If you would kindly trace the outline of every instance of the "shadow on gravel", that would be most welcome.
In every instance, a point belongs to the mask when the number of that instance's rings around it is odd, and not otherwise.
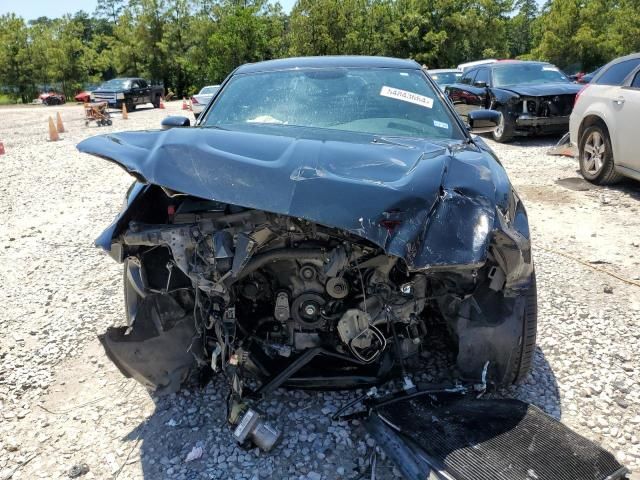
[[[516,137],[506,145],[512,146],[525,147],[549,147],[555,146],[562,136],[563,135],[544,135],[542,136],[534,136],[530,137],[524,136],[520,137]],[[484,140],[485,139],[493,140],[491,136],[483,136]]]
[[[173,395],[154,399],[156,411],[123,439],[131,446],[132,453],[139,444],[141,466],[144,480],[170,479],[174,480],[217,479],[299,478],[309,472],[316,472],[324,478],[356,479],[370,450],[365,442],[365,434],[358,425],[330,421],[330,412],[353,397],[354,392],[327,393],[295,390],[279,390],[261,407],[283,432],[283,439],[270,454],[260,453],[256,450],[244,450],[235,443],[226,424],[225,403],[227,386],[223,378],[217,378],[202,389],[185,390]],[[520,399],[537,406],[557,419],[561,418],[562,412],[558,387],[554,373],[541,349],[537,346],[532,371],[523,383],[488,396]],[[385,461],[379,465],[378,479],[394,479],[390,464]],[[194,448],[202,448],[202,457],[189,463],[184,460]],[[134,478],[126,467],[118,478]],[[128,458],[127,463],[139,463],[137,458]],[[440,380],[437,375],[429,380]]]
[[[236,443],[226,423],[226,382],[221,378],[214,380],[203,389],[185,390],[173,395],[155,399],[156,411],[124,438],[133,453],[139,445],[139,457],[126,460],[142,470],[142,477],[132,475],[133,467],[126,467],[118,479],[171,480],[217,480],[238,479],[251,480],[295,478],[354,479],[358,477],[368,461],[373,448],[366,444],[364,430],[359,422],[332,421],[330,415],[354,396],[355,392],[328,393],[296,390],[278,390],[266,401],[261,403],[260,408],[283,433],[282,439],[270,453],[261,453],[257,449],[245,450]],[[378,459],[378,479],[389,480],[394,478],[391,463]],[[186,458],[194,448],[202,450],[202,457],[186,463]]]
[[[557,419],[561,419],[562,413],[560,394],[556,378],[552,368],[540,347],[536,345],[536,350],[534,356],[534,360],[531,372],[522,383],[500,392],[500,397],[509,398],[515,398],[532,404],[540,408],[548,414]]]
[[[581,175],[579,170],[577,168],[575,177],[567,177],[556,180],[555,183],[568,189],[576,191],[592,191],[601,193],[605,193],[608,191],[614,191],[626,195],[632,199],[640,202],[640,182],[630,179],[625,179],[616,184],[604,187],[593,184],[584,179]]]
[[[606,187],[595,187],[604,191],[609,190],[613,190],[627,195],[634,200],[640,201],[640,182],[632,179],[625,179],[619,183]]]

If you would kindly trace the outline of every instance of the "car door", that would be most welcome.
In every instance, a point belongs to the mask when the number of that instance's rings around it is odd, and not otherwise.
[[[473,83],[473,105],[476,107],[475,110],[480,109],[486,109],[488,106],[488,93],[491,83],[491,70],[486,67],[479,69]]]
[[[140,86],[138,81],[136,80],[135,80],[131,82],[131,91],[130,89],[132,101],[134,105],[137,105],[141,103],[139,99],[140,91]]]
[[[614,106],[614,111],[617,111],[618,118],[616,122],[617,128],[614,134],[615,140],[614,142],[617,146],[617,155],[613,157],[618,165],[627,167],[640,172],[640,137],[637,123],[640,118],[640,68],[636,68],[636,70],[626,79],[625,84],[619,91],[617,96],[613,98]]]
[[[473,105],[473,96],[470,91],[473,87],[473,83],[479,69],[470,69],[469,71],[465,72],[461,79],[458,83],[446,87],[446,91],[458,114],[466,120],[469,111],[474,110]]]
[[[145,80],[141,79],[139,81],[138,79],[139,91],[138,104],[151,103],[151,89]]]

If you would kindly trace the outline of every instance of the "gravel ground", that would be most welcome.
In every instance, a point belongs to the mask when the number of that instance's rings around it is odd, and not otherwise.
[[[91,135],[126,129],[155,128],[166,114],[179,112],[181,102],[173,102],[164,110],[146,109],[131,113],[127,122],[116,116],[113,127],[84,126],[81,106],[1,108],[0,137],[8,153],[0,158],[3,171],[0,196],[7,212],[0,231],[0,273],[4,292],[0,325],[0,479],[74,478],[165,479],[289,478],[326,479],[357,477],[376,447],[357,422],[331,422],[329,414],[357,394],[353,392],[328,393],[279,391],[265,408],[284,433],[284,441],[269,455],[238,449],[224,424],[223,406],[226,387],[222,382],[211,383],[202,391],[187,391],[155,401],[135,381],[124,379],[106,358],[95,336],[123,319],[120,266],[92,247],[92,241],[117,213],[131,179],[114,165],[76,152],[75,143]],[[505,146],[492,143],[529,210],[539,285],[539,340],[534,369],[524,384],[500,393],[530,401],[584,435],[605,446],[634,471],[640,471],[640,328],[640,288],[608,274],[640,282],[640,183],[628,182],[614,188],[597,188],[580,181],[574,160],[544,154],[556,139],[524,139]],[[60,110],[67,130],[59,142],[46,142],[47,116]],[[380,455],[377,471],[378,479],[398,478],[389,462]],[[186,463],[186,455],[197,445],[205,452],[200,459]]]

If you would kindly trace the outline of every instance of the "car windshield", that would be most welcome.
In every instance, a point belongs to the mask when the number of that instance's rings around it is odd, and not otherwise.
[[[528,84],[561,83],[570,83],[570,80],[556,67],[550,64],[529,64],[525,63],[517,64],[512,64],[502,65],[493,69],[493,74],[494,86],[498,87],[507,85]]]
[[[102,89],[128,89],[130,85],[130,80],[124,79],[113,79],[103,83],[100,87]]]
[[[203,87],[199,93],[199,95],[210,94],[214,94],[219,88],[219,86],[215,85],[217,86],[209,86]]]
[[[306,127],[395,136],[449,138],[464,138],[451,112],[443,103],[440,96],[426,79],[421,71],[384,68],[315,68],[245,74],[238,74],[232,78],[219,95],[202,125],[230,129],[259,124],[276,125],[283,128],[292,127]]]
[[[441,85],[450,85],[458,82],[462,75],[462,72],[439,72],[437,73],[430,73],[430,75],[437,84]]]

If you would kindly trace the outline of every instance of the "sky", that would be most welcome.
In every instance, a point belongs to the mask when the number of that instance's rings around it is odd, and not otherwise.
[[[97,0],[6,0],[0,0],[0,15],[12,12],[26,20],[31,20],[43,16],[54,18],[59,17],[67,13],[74,13],[79,10],[83,10],[90,14],[94,12]],[[289,13],[296,0],[280,0],[284,10]]]

